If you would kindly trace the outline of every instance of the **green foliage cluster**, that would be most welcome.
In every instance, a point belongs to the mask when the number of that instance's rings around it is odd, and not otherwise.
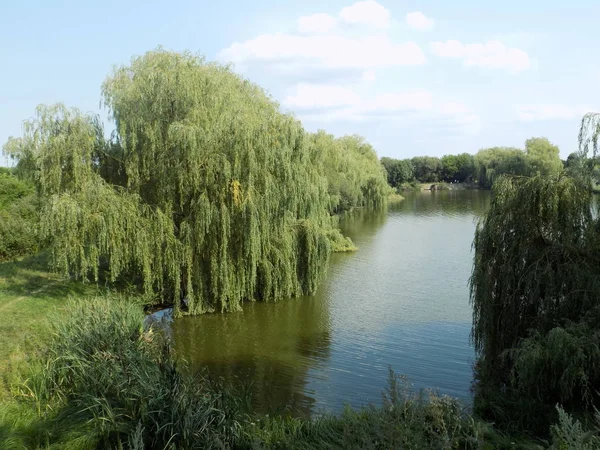
[[[543,137],[528,139],[525,143],[525,150],[507,147],[495,147],[480,150],[477,154],[473,155],[466,153],[455,155],[448,154],[441,158],[426,156],[422,156],[399,160],[386,157],[381,158],[381,163],[386,168],[388,183],[393,187],[399,187],[406,183],[415,181],[423,183],[448,182],[466,182],[477,180],[480,186],[484,188],[490,188],[497,177],[504,174],[531,176],[539,173],[545,176],[555,175],[562,171],[564,165],[559,156],[559,148]],[[576,154],[567,161],[574,167],[577,163]]]
[[[481,150],[474,156],[475,169],[476,177],[480,185],[485,188],[491,188],[495,180],[502,175],[506,174],[527,176],[526,156],[524,151],[518,148],[506,147],[493,147]]]
[[[386,157],[381,158],[381,162],[386,170],[388,182],[392,187],[399,187],[406,183],[415,181],[418,182],[463,182],[468,181],[473,177],[474,167],[474,161],[473,156],[467,153],[463,153],[458,155],[446,155],[441,158],[425,156],[408,159],[399,160]]]
[[[473,338],[479,357],[476,367],[475,404],[477,412],[503,426],[514,426],[541,435],[548,432],[548,426],[556,416],[554,407],[558,403],[571,413],[589,414],[600,399],[600,239],[600,224],[592,212],[592,199],[588,184],[582,180],[564,175],[538,175],[531,177],[502,176],[495,181],[490,209],[477,228],[474,241],[475,258],[471,284],[471,297],[473,305]]]
[[[279,416],[263,418],[248,428],[248,436],[253,448],[273,448],[286,449],[291,448],[314,449],[367,449],[371,448],[394,449],[416,448],[423,449],[483,449],[491,427],[470,417],[460,402],[455,399],[430,392],[411,393],[406,387],[406,381],[390,371],[388,389],[383,394],[383,406],[378,408],[371,406],[358,411],[347,407],[340,417],[326,416],[310,421],[304,419],[288,418]]]
[[[155,293],[174,303],[178,315],[185,305],[190,313],[240,310],[243,300],[272,300],[314,292],[324,272],[332,249],[351,249],[351,243],[337,232],[330,214],[356,206],[381,206],[388,193],[384,174],[371,147],[358,137],[335,139],[321,132],[311,137],[293,117],[281,113],[277,104],[260,88],[225,68],[188,53],[170,53],[160,49],[132,59],[130,65],[115,68],[102,86],[104,101],[117,125],[112,138],[106,141],[99,118],[59,105],[38,107],[36,118],[25,123],[23,138],[9,140],[3,150],[19,160],[19,169],[31,175],[44,201],[41,229],[45,238],[52,238],[51,250],[55,267],[81,278],[99,278],[99,260],[107,261],[109,281],[137,280],[148,294]]]
[[[456,155],[446,155],[441,158],[442,169],[441,180],[448,182],[464,182],[469,181],[473,178],[474,170],[474,156],[468,153],[464,153]]]
[[[414,174],[416,180],[422,182],[435,182],[440,181],[442,168],[442,164],[440,158],[427,156],[412,157],[411,162],[413,166]]]
[[[390,382],[381,408],[371,407],[356,411],[349,408],[339,417],[325,415],[313,420],[278,416],[262,416],[252,412],[247,390],[235,391],[203,376],[187,376],[175,361],[165,337],[158,331],[144,325],[141,309],[132,302],[116,298],[103,297],[68,304],[68,315],[55,321],[49,342],[40,360],[32,362],[31,371],[24,383],[19,401],[0,407],[0,448],[87,449],[91,448],[154,449],[232,448],[247,449],[307,448],[312,449],[414,448],[437,449],[481,449],[489,427],[472,419],[457,400],[430,393],[412,394],[405,382],[390,371]]]
[[[525,150],[508,147],[496,147],[480,150],[475,156],[474,165],[476,177],[482,187],[489,188],[493,185],[495,179],[504,174],[527,176],[534,176],[538,174],[545,176],[552,176],[560,173],[563,169],[563,163],[560,159],[558,147],[554,145],[546,138],[530,138],[525,143]]]
[[[546,176],[553,175],[561,172],[563,168],[563,164],[560,158],[558,146],[554,145],[546,138],[531,138],[525,141],[525,150],[527,158],[528,168],[531,175],[540,174]]]
[[[240,411],[245,407],[241,396],[233,397],[223,390],[215,388],[207,379],[185,377],[176,364],[167,341],[159,334],[144,328],[141,306],[116,298],[103,297],[70,303],[68,320],[55,319],[51,339],[41,359],[33,362],[30,374],[22,386],[23,398],[3,411],[4,427],[0,427],[0,448],[61,448],[78,449],[103,448],[152,449],[231,448],[235,438],[240,434]]]
[[[17,178],[10,170],[5,170],[0,173],[0,262],[10,260],[31,254],[38,250],[40,246],[39,233],[39,203],[34,193],[34,188],[32,184]]]
[[[322,156],[323,160],[322,164],[323,174],[327,179],[330,202],[329,209],[331,214],[339,214],[357,207],[381,208],[390,192],[389,187],[386,182],[386,174],[374,149],[361,137],[356,135],[337,138],[321,130],[309,137],[313,150]]]
[[[0,210],[2,210],[22,199],[34,193],[34,186],[27,182],[16,177],[12,172],[5,168],[1,168],[6,170],[0,171]]]
[[[406,159],[400,160],[387,157],[381,157],[381,163],[386,170],[387,180],[388,184],[393,187],[396,188],[407,182],[414,180],[414,167],[410,159]]]
[[[594,420],[589,427],[583,425],[579,420],[575,419],[562,408],[557,406],[558,418],[558,422],[551,427],[552,443],[551,450],[595,450],[600,448],[600,412],[596,411]]]

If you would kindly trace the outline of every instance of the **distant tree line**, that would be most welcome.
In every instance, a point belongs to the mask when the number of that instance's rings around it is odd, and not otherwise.
[[[565,163],[560,159],[558,146],[554,145],[545,137],[527,139],[525,143],[525,149],[510,147],[495,147],[482,149],[474,155],[467,153],[455,155],[446,155],[440,158],[429,156],[419,156],[408,159],[395,159],[387,157],[381,158],[381,162],[385,169],[390,186],[397,188],[406,183],[417,182],[425,183],[446,182],[452,183],[477,182],[481,188],[490,188],[496,178],[504,174],[531,176],[538,174],[546,176],[560,173],[566,167],[578,165],[577,154],[571,154]]]

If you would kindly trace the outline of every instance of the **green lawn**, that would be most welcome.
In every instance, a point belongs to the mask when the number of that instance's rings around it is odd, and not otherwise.
[[[46,337],[49,313],[59,308],[70,295],[87,296],[98,292],[97,285],[71,281],[48,271],[46,256],[40,255],[15,262],[0,263],[0,378],[2,382],[0,386],[0,399],[8,393],[17,368],[23,364],[27,355],[34,354]]]

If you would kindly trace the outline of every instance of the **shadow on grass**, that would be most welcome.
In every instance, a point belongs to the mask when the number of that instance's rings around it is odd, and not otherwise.
[[[31,256],[15,261],[0,263],[0,292],[13,296],[42,297],[56,299],[63,299],[72,295],[79,296],[97,292],[99,288],[93,283],[86,283],[79,281],[71,280],[51,271],[49,264],[49,254],[42,253],[37,255]]]

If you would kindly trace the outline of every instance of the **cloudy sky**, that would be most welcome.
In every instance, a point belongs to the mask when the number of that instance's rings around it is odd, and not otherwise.
[[[0,9],[0,141],[21,133],[21,121],[33,115],[36,104],[62,102],[86,111],[99,112],[100,84],[113,65],[126,63],[129,58],[161,45],[170,50],[190,50],[225,63],[233,63],[235,70],[266,88],[286,111],[292,112],[311,130],[323,128],[337,135],[357,133],[364,135],[382,156],[405,157],[476,151],[489,145],[520,146],[530,136],[545,136],[560,146],[563,158],[576,149],[578,125],[583,113],[600,110],[599,64],[596,54],[600,41],[597,29],[600,1],[507,0],[496,2],[463,0],[295,1],[272,0],[200,1],[108,0],[101,2],[35,0],[27,2],[6,2]],[[0,165],[8,162],[0,156]]]

